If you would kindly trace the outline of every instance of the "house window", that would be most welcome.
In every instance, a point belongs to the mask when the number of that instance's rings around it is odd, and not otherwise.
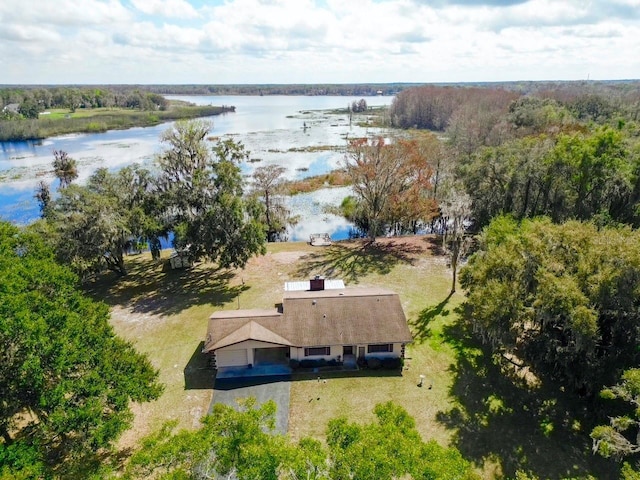
[[[393,352],[393,344],[371,344],[373,345],[368,345],[368,353],[390,352]]]
[[[330,347],[326,346],[327,347],[311,347],[305,348],[305,356],[326,356],[330,355]]]

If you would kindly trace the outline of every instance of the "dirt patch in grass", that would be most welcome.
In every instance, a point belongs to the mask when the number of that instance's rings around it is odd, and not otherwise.
[[[296,262],[302,258],[307,253],[303,251],[292,251],[290,252],[281,252],[275,253],[270,255],[272,259],[281,264],[290,265]]]

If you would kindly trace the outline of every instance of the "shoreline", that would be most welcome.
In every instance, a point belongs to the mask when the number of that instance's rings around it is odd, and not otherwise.
[[[47,118],[12,120],[0,121],[0,143],[6,142],[39,141],[58,136],[71,134],[102,133],[112,130],[124,130],[141,127],[149,127],[177,120],[201,118],[235,112],[235,106],[219,106],[177,105],[163,111],[139,111],[123,109],[96,111],[94,115],[82,116],[67,118]]]

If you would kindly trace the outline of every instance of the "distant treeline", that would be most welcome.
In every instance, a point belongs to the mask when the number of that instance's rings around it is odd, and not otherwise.
[[[413,86],[422,85],[419,83],[391,83],[387,84],[280,84],[224,85],[125,85],[79,86],[15,85],[0,85],[0,98],[6,99],[9,91],[16,95],[4,104],[14,102],[19,104],[21,96],[28,92],[43,90],[48,91],[55,95],[67,91],[74,91],[89,98],[85,99],[91,103],[92,92],[98,91],[106,93],[114,98],[114,105],[125,105],[127,96],[142,92],[163,95],[296,95],[314,96],[321,95],[356,96],[392,95],[406,88]]]
[[[536,122],[531,118],[524,118],[533,114],[531,107],[527,110],[524,106],[538,101],[563,107],[579,121],[591,121],[602,122],[617,116],[636,121],[640,116],[640,81],[633,82],[519,82],[500,84],[491,84],[484,87],[439,86],[431,85],[410,88],[398,93],[390,109],[390,119],[394,126],[404,128],[416,128],[443,131],[454,126],[465,118],[482,116],[484,126],[493,125],[497,118],[506,114],[515,107],[520,118],[512,118],[516,123]],[[517,100],[520,106],[513,105]],[[522,98],[537,100],[520,100]]]
[[[86,86],[82,87],[70,86],[0,86],[0,111],[4,119],[11,119],[12,115],[19,114],[24,118],[37,118],[39,113],[48,109],[64,108],[74,111],[79,108],[127,108],[141,110],[165,110],[168,105],[167,100],[160,94],[132,86]]]
[[[419,85],[413,84],[392,83],[394,84],[300,84],[278,85],[261,84],[249,85],[151,85],[143,87],[151,92],[162,94],[203,95],[287,95],[320,96],[328,95],[341,96],[358,96],[393,95],[407,87]]]
[[[83,103],[91,103],[96,106],[105,101],[113,101],[115,106],[129,106],[126,97],[134,98],[142,92],[164,95],[296,95],[314,96],[321,95],[356,96],[393,95],[413,87],[453,87],[464,88],[497,89],[515,92],[523,95],[548,91],[572,91],[585,88],[602,92],[638,88],[640,80],[608,80],[606,81],[524,81],[502,82],[441,82],[435,83],[413,82],[338,84],[189,84],[107,85],[0,85],[0,101],[6,103],[19,102],[19,98],[15,97],[8,102],[6,91],[12,91],[17,94],[37,90],[48,90],[55,96],[65,91],[75,92],[84,97]],[[99,92],[95,101],[91,101],[92,93]]]

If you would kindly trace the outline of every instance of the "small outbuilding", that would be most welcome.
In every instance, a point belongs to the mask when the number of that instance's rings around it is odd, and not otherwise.
[[[193,264],[187,254],[183,252],[174,252],[169,258],[169,263],[172,269],[177,269],[189,267]]]
[[[332,242],[329,233],[316,233],[310,235],[310,245],[315,246],[328,246],[332,244]]]

